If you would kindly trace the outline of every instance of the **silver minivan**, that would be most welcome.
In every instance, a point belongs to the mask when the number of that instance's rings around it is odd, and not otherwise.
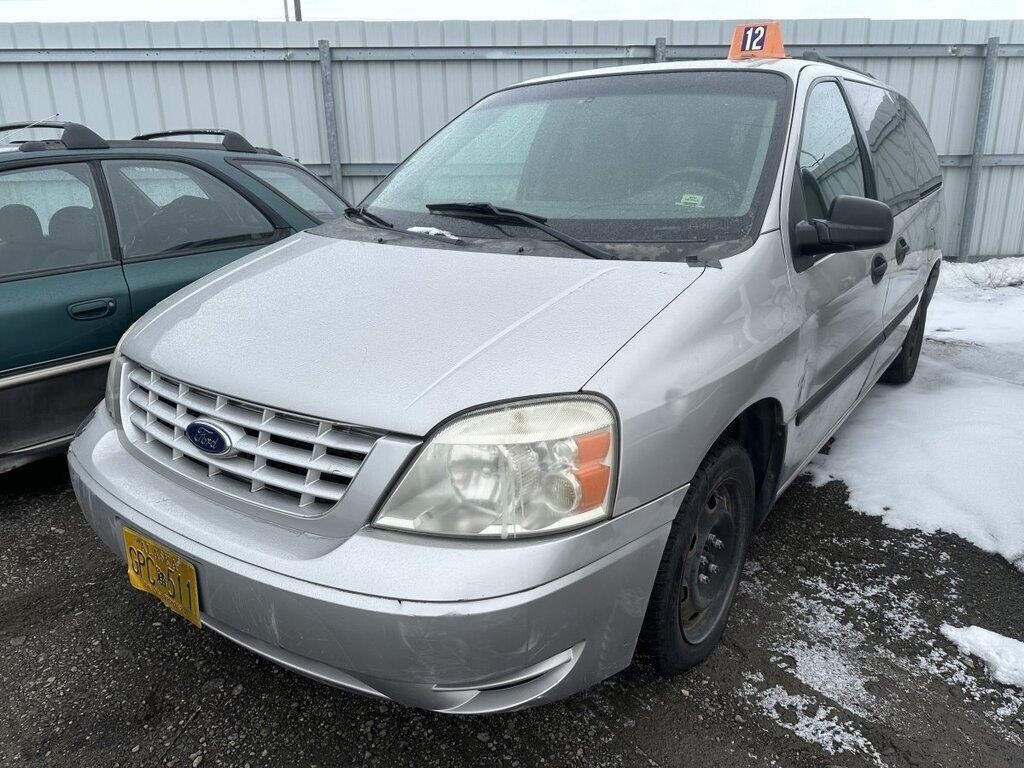
[[[106,398],[81,428],[68,453],[76,494],[92,527],[127,564],[129,580],[183,616],[291,669],[338,686],[432,710],[472,714],[515,709],[563,698],[614,674],[642,652],[664,673],[678,673],[704,660],[723,634],[751,537],[776,500],[876,382],[906,383],[914,374],[939,263],[944,214],[938,160],[922,120],[906,99],[866,74],[819,60],[763,59],[630,66],[542,78],[490,94],[438,132],[342,219],[273,244],[165,299],[126,332],[110,368]]]

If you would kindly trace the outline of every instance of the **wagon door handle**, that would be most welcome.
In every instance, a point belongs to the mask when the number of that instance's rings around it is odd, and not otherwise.
[[[909,252],[910,246],[908,242],[905,238],[901,237],[897,239],[895,246],[895,257],[898,264],[902,264],[906,256]]]
[[[67,310],[70,316],[77,320],[88,320],[97,319],[109,316],[115,313],[117,308],[117,302],[115,298],[110,297],[96,299],[79,302],[68,305]]]
[[[882,279],[888,267],[888,263],[883,254],[879,253],[873,257],[870,271],[872,282],[877,285]]]

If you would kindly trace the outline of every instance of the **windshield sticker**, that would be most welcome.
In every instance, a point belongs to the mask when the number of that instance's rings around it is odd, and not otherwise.
[[[704,195],[694,194],[685,194],[675,203],[676,205],[690,208],[703,209],[705,208],[704,201]]]

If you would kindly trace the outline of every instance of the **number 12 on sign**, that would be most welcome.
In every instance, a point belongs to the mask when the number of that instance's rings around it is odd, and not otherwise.
[[[742,34],[740,50],[745,51],[763,51],[766,33],[766,29],[764,25],[757,25],[755,26],[745,26]]]

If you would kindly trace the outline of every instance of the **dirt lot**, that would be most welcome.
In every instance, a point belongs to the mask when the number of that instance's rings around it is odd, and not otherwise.
[[[278,668],[208,631],[200,632],[169,614],[158,602],[130,588],[124,573],[82,520],[61,461],[49,461],[0,478],[0,766],[174,766],[528,765],[753,766],[1024,766],[1024,692],[991,683],[982,666],[963,656],[937,631],[942,623],[975,624],[1019,638],[1024,636],[1024,572],[953,537],[894,530],[846,508],[844,487],[836,482],[818,489],[802,482],[787,492],[758,536],[725,640],[705,665],[678,679],[660,679],[639,665],[566,702],[522,713],[487,717],[440,716],[337,691]]]

